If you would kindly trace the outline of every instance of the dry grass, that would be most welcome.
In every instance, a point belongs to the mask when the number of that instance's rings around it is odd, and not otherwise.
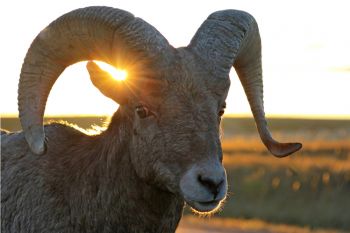
[[[301,172],[309,170],[313,168],[326,169],[335,172],[350,171],[350,157],[346,160],[340,160],[335,158],[323,156],[313,156],[308,157],[304,156],[298,157],[297,156],[278,159],[272,156],[264,156],[257,154],[247,154],[243,155],[224,155],[224,161],[225,167],[234,167],[257,166],[266,166],[275,169],[286,168],[290,168]]]
[[[334,140],[319,139],[313,140],[298,138],[303,143],[303,147],[302,151],[311,151],[315,152],[322,151],[335,151],[333,152],[345,151],[350,152],[350,138],[346,138],[342,139]],[[243,151],[249,151],[257,153],[265,152],[266,149],[262,142],[257,138],[253,139],[244,137],[234,137],[236,138],[227,139],[223,140],[222,145],[224,152]]]
[[[176,232],[179,233],[195,232],[202,233],[217,232],[226,233],[230,232],[241,233],[247,232],[252,233],[257,233],[261,232],[268,233],[339,233],[344,232],[334,229],[312,229],[308,227],[302,227],[284,224],[272,224],[261,220],[255,219],[248,220],[244,219],[221,218],[203,219],[191,216],[186,216],[181,220],[179,228]]]

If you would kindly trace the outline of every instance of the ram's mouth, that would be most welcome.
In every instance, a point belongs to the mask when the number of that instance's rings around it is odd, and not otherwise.
[[[186,201],[186,202],[195,212],[202,213],[213,213],[220,209],[221,204],[222,200],[212,200],[210,201]]]

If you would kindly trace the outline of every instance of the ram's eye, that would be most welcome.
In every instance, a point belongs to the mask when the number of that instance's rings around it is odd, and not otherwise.
[[[140,118],[145,118],[149,116],[150,115],[150,111],[144,106],[140,105],[136,107],[135,110],[137,114]]]
[[[226,103],[222,105],[220,111],[218,112],[218,116],[221,117],[222,117],[225,112],[226,104]]]
[[[218,112],[218,116],[221,117],[222,117],[225,112],[225,109],[223,108]]]

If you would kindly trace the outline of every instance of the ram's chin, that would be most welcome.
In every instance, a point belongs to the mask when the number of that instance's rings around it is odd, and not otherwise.
[[[210,216],[220,211],[223,204],[223,200],[219,201],[213,201],[205,202],[189,201],[185,202],[191,207],[192,212],[199,215],[204,216]]]

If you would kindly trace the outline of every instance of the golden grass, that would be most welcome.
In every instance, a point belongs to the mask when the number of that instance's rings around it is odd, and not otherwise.
[[[235,138],[233,139],[227,139],[223,141],[222,145],[225,156],[224,157],[224,164],[229,167],[237,167],[259,165],[264,165],[272,168],[289,167],[304,171],[313,168],[328,169],[335,172],[346,171],[350,171],[350,139],[326,140],[303,140],[303,146],[302,150],[291,156],[285,158],[279,159],[269,154],[264,146],[259,139],[239,138]],[[262,156],[262,152],[267,155]]]
[[[250,150],[258,152],[267,151],[264,145],[258,138],[254,139],[243,137],[238,137],[233,139],[227,139],[223,140],[222,145],[224,151],[228,151],[237,150],[235,151],[244,150]],[[301,140],[303,144],[303,150],[317,151],[322,150],[330,150],[328,149],[337,150],[343,149],[350,150],[350,138],[345,139],[331,140]]]
[[[222,218],[200,219],[196,217],[192,216],[186,216],[181,219],[180,226],[178,233],[182,233],[191,232],[190,230],[186,231],[186,229],[206,229],[206,231],[195,231],[198,232],[267,232],[290,233],[339,233],[343,231],[332,229],[311,229],[308,227],[302,227],[284,224],[273,224],[260,220],[254,219],[248,220],[244,219]]]
[[[285,167],[294,168],[295,170],[304,171],[308,170],[312,168],[327,169],[334,172],[350,171],[350,163],[349,159],[345,161],[337,159],[330,157],[323,156],[301,157],[293,156],[280,159],[272,156],[263,156],[256,154],[248,154],[244,155],[224,155],[224,165],[227,167],[242,167],[247,166],[262,165],[277,169],[278,168]]]

